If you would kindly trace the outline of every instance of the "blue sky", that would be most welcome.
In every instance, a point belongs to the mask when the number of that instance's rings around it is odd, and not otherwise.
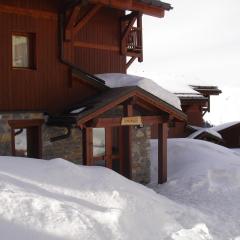
[[[175,85],[184,84],[200,84],[217,85],[224,93],[218,97],[213,97],[211,103],[212,108],[211,113],[206,115],[206,119],[214,124],[218,124],[230,121],[240,120],[240,26],[240,0],[203,0],[199,1],[187,0],[169,0],[174,9],[166,13],[165,18],[161,19],[145,16],[143,20],[144,34],[144,62],[140,64],[136,62],[132,65],[128,72],[131,74],[139,75],[151,78],[164,87],[171,90]]]

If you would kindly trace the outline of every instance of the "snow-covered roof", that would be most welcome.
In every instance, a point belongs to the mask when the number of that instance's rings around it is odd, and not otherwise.
[[[221,133],[220,135],[218,132],[211,128],[202,128],[188,136],[187,138],[193,139],[197,138],[200,134],[205,133],[207,133],[219,139],[222,139]]]
[[[150,93],[161,99],[171,105],[180,110],[181,110],[181,104],[179,98],[174,94],[163,88],[156,83],[150,79],[149,79],[142,77],[132,75],[117,73],[109,73],[105,74],[101,74],[95,75],[99,78],[104,80],[107,86],[111,87],[109,88],[114,88],[130,86],[137,86]]]
[[[233,121],[235,122],[231,122],[225,123],[211,128],[214,130],[218,132],[226,129],[238,124],[240,124],[240,121]]]

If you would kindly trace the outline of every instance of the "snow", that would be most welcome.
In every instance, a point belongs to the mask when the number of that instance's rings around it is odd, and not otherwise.
[[[78,166],[62,159],[56,159],[48,161],[24,158],[0,157],[0,225],[1,239],[22,240],[71,240],[75,239],[104,240],[129,240],[136,239],[140,240],[179,239],[186,235],[194,236],[194,239],[211,239],[206,227],[201,221],[201,217],[187,224],[180,222],[188,212],[191,219],[196,219],[197,213],[193,210],[182,206],[158,194],[146,187],[131,181],[106,168]]]
[[[211,128],[214,130],[218,132],[233,126],[237,124],[240,124],[240,121],[233,121],[235,122],[231,122],[225,123]]]
[[[169,158],[168,173],[168,183],[159,186],[153,181],[148,187],[153,188],[156,192],[146,187],[129,180],[106,168],[100,167],[89,167],[75,165],[62,159],[55,159],[48,161],[24,158],[0,157],[0,230],[2,239],[21,240],[73,240],[77,239],[106,240],[128,240],[132,239],[147,240],[240,240],[240,209],[239,205],[240,187],[240,155],[234,150],[228,149],[205,141],[189,139],[171,139],[168,143],[168,154]],[[152,180],[156,179],[156,167],[157,145],[156,140],[151,140],[152,164]]]
[[[97,77],[102,79],[105,81],[106,85],[110,87],[111,88],[123,87],[128,86],[137,86],[154,95],[159,98],[178,109],[181,110],[181,104],[179,98],[174,94],[168,91],[160,86],[155,82],[153,80],[142,77],[132,75],[117,73],[109,73],[105,74],[100,74],[96,75]]]
[[[188,138],[193,139],[200,135],[201,134],[205,132],[206,132],[220,139],[222,139],[221,133],[220,135],[218,132],[211,128],[203,128],[195,132],[188,136]]]
[[[70,112],[72,114],[78,114],[82,112],[86,109],[86,107],[83,107],[76,109]]]
[[[236,240],[240,238],[240,209],[239,205],[240,197],[240,155],[233,150],[211,143],[205,141],[190,139],[170,139],[168,142],[168,182],[163,185],[159,185],[155,184],[157,165],[157,140],[151,140],[152,162],[151,172],[152,178],[152,183],[150,186],[160,194],[177,203],[190,208],[194,209],[203,215],[202,223],[206,225],[199,225],[187,231],[186,229],[174,234],[175,239],[198,239],[194,237],[188,237],[195,232],[202,232],[204,236],[208,231],[212,238],[218,240]],[[180,222],[190,221],[186,212],[186,216]],[[198,230],[199,226],[206,230],[203,232]]]

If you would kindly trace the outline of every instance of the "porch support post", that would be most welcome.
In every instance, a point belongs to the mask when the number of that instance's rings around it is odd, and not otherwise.
[[[105,130],[105,138],[106,154],[105,152],[106,158],[106,167],[112,169],[112,128],[110,127],[106,127]]]
[[[132,127],[130,126],[122,126],[122,130],[121,128],[122,134],[122,139],[121,146],[122,146],[124,150],[122,155],[123,159],[122,158],[123,168],[123,175],[128,178],[131,179],[132,177],[132,153],[131,149],[132,137]],[[124,107],[123,112],[124,116],[128,116],[127,117],[133,116],[133,106],[129,104],[125,104]]]
[[[158,183],[161,184],[166,182],[167,180],[167,147],[168,129],[168,123],[166,122],[163,123],[158,125]]]
[[[82,142],[83,160],[83,164],[89,166],[93,165],[93,129],[91,128],[83,128],[82,131]]]

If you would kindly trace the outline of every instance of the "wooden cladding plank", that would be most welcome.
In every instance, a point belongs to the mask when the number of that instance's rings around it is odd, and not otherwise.
[[[165,123],[159,124],[158,127],[158,183],[161,184],[166,182],[167,180],[167,147],[168,129],[168,124],[166,121]]]
[[[96,49],[103,50],[112,51],[119,52],[120,50],[119,46],[114,46],[101,44],[91,43],[87,42],[75,41],[73,44],[74,47],[85,48]]]
[[[0,4],[0,13],[16,14],[19,15],[29,16],[35,18],[43,18],[53,20],[57,20],[58,18],[57,14],[55,13],[50,12],[46,11],[31,9],[23,8],[14,6],[10,6],[2,4]]]

